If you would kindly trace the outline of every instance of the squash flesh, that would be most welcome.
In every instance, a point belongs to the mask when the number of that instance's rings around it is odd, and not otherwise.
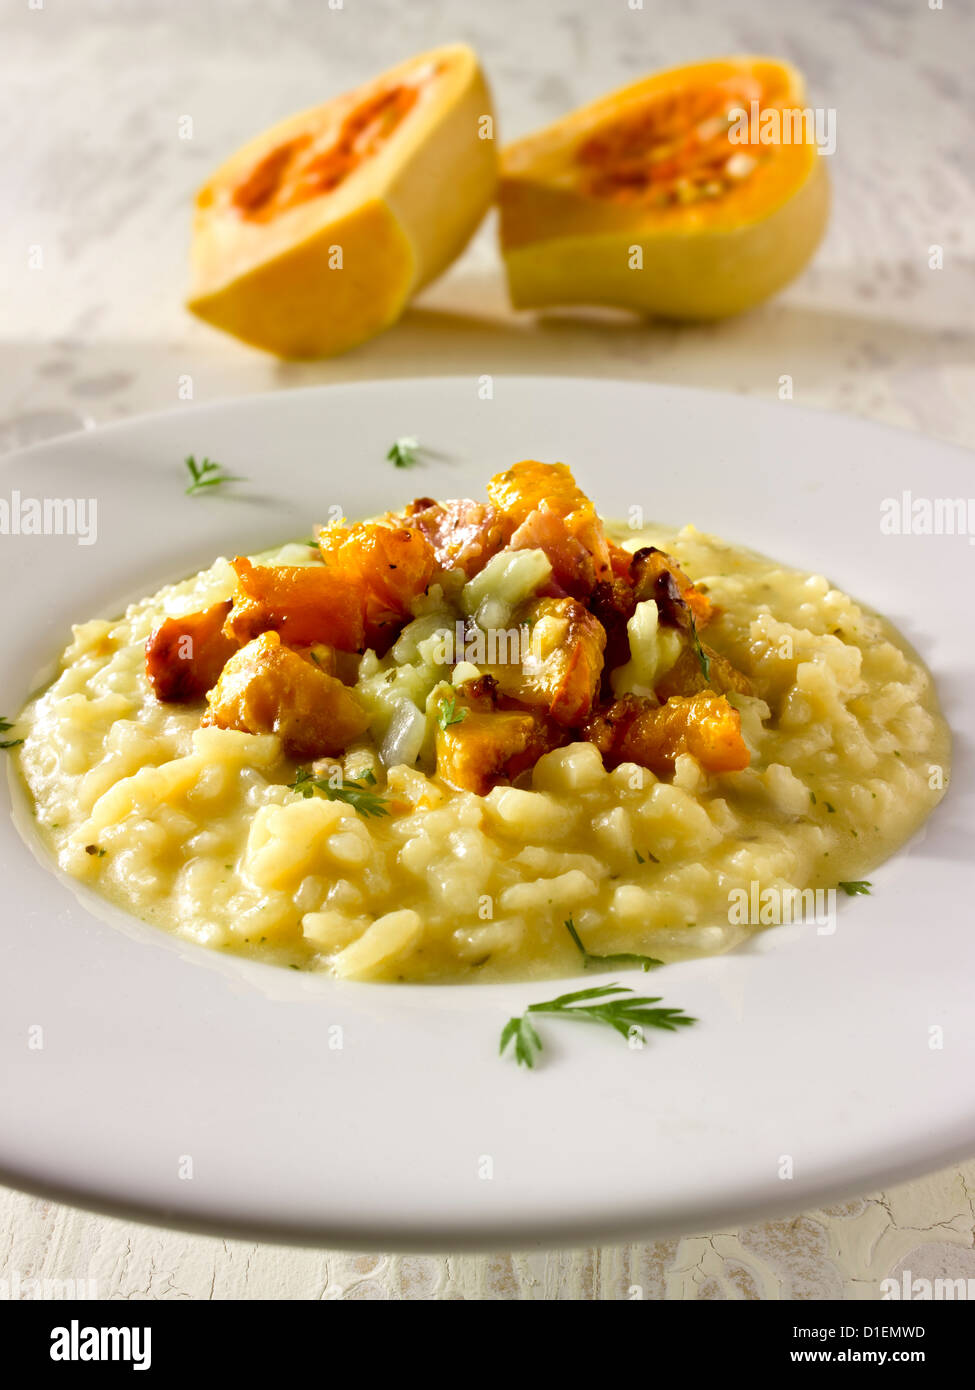
[[[493,139],[480,137],[483,118],[492,114],[490,96],[473,52],[464,45],[451,45],[416,57],[353,92],[280,123],[234,154],[197,195],[192,253],[193,281],[187,307],[201,318],[251,344],[285,357],[312,358],[346,350],[394,323],[412,296],[462,251],[494,195],[497,162]]]
[[[811,256],[825,229],[829,200],[825,163],[814,143],[731,143],[728,113],[757,103],[762,112],[805,108],[803,78],[788,65],[757,57],[719,60],[661,73],[606,97],[503,151],[500,193],[502,245],[513,303],[522,308],[575,303],[603,304],[676,318],[717,318],[752,306],[792,279]]]

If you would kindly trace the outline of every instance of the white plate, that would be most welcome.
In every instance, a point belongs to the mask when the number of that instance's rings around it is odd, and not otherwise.
[[[882,536],[879,503],[889,495],[968,496],[972,457],[959,450],[857,422],[719,395],[611,382],[496,378],[491,401],[468,379],[380,383],[267,395],[150,417],[29,449],[0,465],[0,495],[98,498],[98,541],[86,548],[70,537],[0,537],[5,622],[0,709],[10,715],[65,642],[70,621],[120,611],[124,602],[208,564],[215,554],[256,549],[304,533],[335,502],[354,518],[424,495],[481,494],[488,475],[522,457],[567,460],[608,517],[642,504],[648,518],[696,525],[830,578],[894,620],[933,669],[956,737],[954,785],[922,835],[873,875],[874,895],[844,902],[835,936],[818,936],[814,926],[772,929],[731,955],[630,978],[702,1020],[694,1029],[651,1037],[642,1052],[588,1025],[547,1027],[544,1065],[530,1073],[497,1056],[499,1031],[508,1016],[555,992],[548,984],[454,988],[341,983],[229,959],[186,945],[78,894],[33,855],[6,815],[2,827],[0,1179],[80,1204],[190,1227],[330,1245],[419,1249],[571,1243],[708,1229],[762,1213],[798,1209],[930,1168],[975,1151],[972,885],[973,733],[972,549],[967,537]],[[232,493],[185,497],[182,458],[207,454],[250,481]],[[408,473],[383,460],[392,439],[410,433],[440,452]],[[329,1048],[338,1023],[345,1047]]]

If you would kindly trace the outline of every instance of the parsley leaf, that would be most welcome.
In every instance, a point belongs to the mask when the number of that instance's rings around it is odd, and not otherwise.
[[[449,700],[445,699],[440,702],[438,713],[438,723],[441,730],[446,730],[449,726],[463,722],[469,711],[465,708],[456,711],[456,697],[451,697]]]
[[[615,984],[561,995],[551,1001],[530,1005],[523,1015],[510,1018],[501,1033],[500,1054],[514,1041],[516,1062],[532,1069],[537,1054],[542,1048],[542,1043],[528,1015],[541,1013],[566,1018],[579,1018],[608,1026],[628,1040],[634,1028],[642,1035],[643,1027],[654,1027],[671,1031],[698,1021],[679,1009],[651,1007],[660,1002],[660,998],[636,996],[626,987]]]
[[[865,895],[870,895],[872,886],[871,881],[840,881],[837,886],[848,896]]]
[[[344,779],[334,784],[329,776],[315,776],[309,767],[302,767],[297,770],[295,782],[287,785],[306,799],[319,791],[328,800],[345,802],[365,818],[385,816],[389,814],[385,798],[370,790],[376,780],[371,771],[367,771],[360,780]]]
[[[405,468],[413,466],[417,461],[417,454],[420,448],[419,440],[412,436],[404,436],[394,441],[386,456],[387,460],[391,460],[396,468]]]
[[[214,487],[233,481],[241,481],[240,476],[227,473],[223,470],[222,466],[206,457],[198,464],[194,456],[190,454],[184,461],[191,479],[186,489],[186,495],[194,495],[207,488]]]
[[[598,966],[639,965],[645,972],[661,966],[664,962],[652,957],[628,952],[599,955],[591,953],[586,949],[578,933],[571,917],[563,923],[583,957],[583,969],[588,968],[592,963]]]
[[[695,651],[701,671],[706,681],[710,682],[710,660],[702,645],[699,637],[693,612],[689,605],[685,605],[689,625],[688,629],[692,645]]]
[[[544,1046],[526,1014],[519,1017],[514,1017],[509,1020],[502,1032],[500,1043],[500,1053],[503,1054],[510,1041],[514,1038],[515,1046],[515,1056],[519,1065],[524,1065],[533,1068],[535,1055]]]

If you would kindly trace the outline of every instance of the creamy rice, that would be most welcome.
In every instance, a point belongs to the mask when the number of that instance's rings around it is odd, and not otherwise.
[[[120,621],[92,620],[76,627],[56,681],[21,715],[19,764],[35,803],[38,826],[63,869],[149,922],[210,947],[356,979],[425,980],[535,978],[577,970],[580,958],[563,925],[569,914],[591,952],[642,951],[666,960],[727,950],[759,927],[728,920],[733,890],[827,888],[864,877],[913,833],[939,800],[948,776],[949,738],[930,675],[894,628],[816,575],[800,573],[687,528],[678,533],[611,528],[630,551],[651,543],[667,550],[720,607],[707,639],[749,677],[757,695],[735,697],[752,760],[746,771],[709,776],[685,753],[668,781],[630,763],[607,772],[594,745],[578,742],[547,754],[516,784],[480,796],[450,788],[416,768],[397,766],[384,773],[371,738],[346,751],[343,762],[350,778],[372,769],[391,814],[366,820],[349,805],[293,792],[295,763],[283,756],[277,736],[199,727],[201,705],[164,705],[154,700],[144,672],[145,639],[161,617],[195,612],[232,595],[235,579],[227,561],[130,607]],[[419,679],[398,645],[382,662],[367,654],[359,680],[380,728],[390,722],[383,694]],[[263,563],[306,563],[309,549],[290,545]]]

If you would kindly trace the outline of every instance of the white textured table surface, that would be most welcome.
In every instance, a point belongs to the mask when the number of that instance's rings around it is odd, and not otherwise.
[[[196,401],[308,383],[433,373],[555,373],[665,380],[775,397],[781,375],[792,376],[796,401],[870,416],[968,445],[975,444],[975,114],[970,89],[975,9],[957,0],[933,10],[925,0],[821,0],[814,6],[764,0],[609,1],[496,0],[482,7],[456,0],[347,0],[334,10],[323,0],[71,0],[5,0],[0,11],[0,120],[5,137],[0,182],[0,448],[63,415],[99,422],[142,411]],[[490,219],[461,261],[387,335],[334,362],[281,365],[193,323],[181,308],[191,194],[213,165],[260,127],[354,83],[414,51],[460,37],[476,44],[488,68],[504,136],[514,136],[655,67],[725,52],[764,51],[789,57],[806,71],[814,104],[837,109],[833,221],[812,269],[775,301],[741,320],[703,329],[511,314],[506,304]],[[905,1266],[918,1276],[975,1278],[975,1162],[889,1192],[754,1227],[612,1250],[439,1258],[357,1256],[192,1237],[98,1217],[0,1189],[0,1279],[95,1279],[99,1298],[627,1297],[636,1285],[646,1298],[872,1298],[881,1279]],[[943,270],[930,269],[931,247],[943,248]]]

